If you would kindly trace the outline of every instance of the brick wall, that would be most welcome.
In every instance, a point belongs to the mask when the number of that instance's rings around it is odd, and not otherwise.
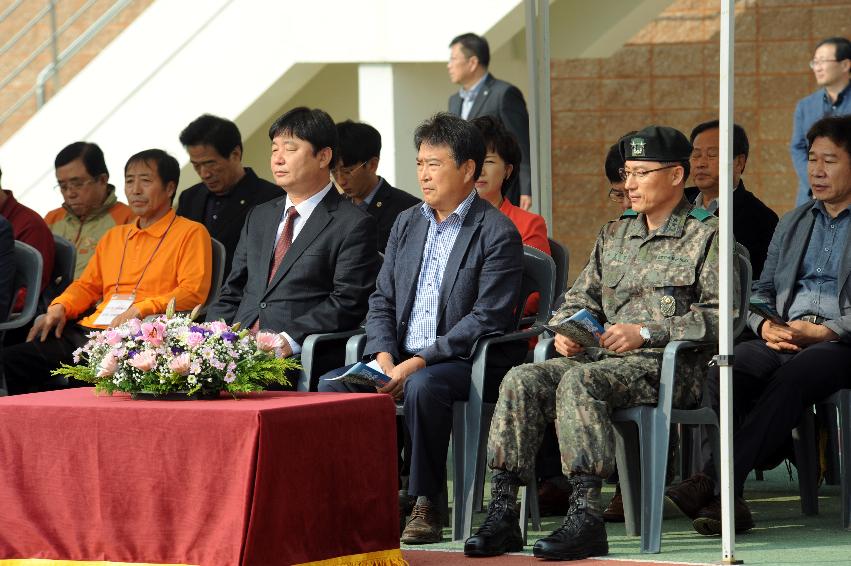
[[[111,21],[101,32],[60,69],[60,85],[65,84],[138,16],[154,0],[134,0]],[[46,15],[12,47],[0,57],[0,80],[4,79],[11,71],[25,60],[50,38],[50,18]],[[34,86],[39,72],[53,60],[49,46],[33,60],[18,77],[0,92],[0,116]],[[47,0],[27,0],[0,24],[0,45],[3,45],[28,24],[47,4]],[[58,36],[58,53],[66,48],[111,6],[115,0],[97,0]],[[5,140],[36,112],[36,102],[33,96],[7,121],[0,126],[0,140]],[[56,24],[59,29],[85,4],[87,0],[59,0],[56,5]],[[46,92],[48,100],[55,90],[52,80],[47,86]],[[5,8],[0,1],[0,11]]]
[[[608,183],[602,170],[607,149],[621,134],[653,123],[676,127],[688,135],[694,124],[718,117],[719,20],[717,0],[678,0],[640,31],[622,48],[607,59],[552,60],[553,208],[555,238],[568,246],[571,253],[570,278],[571,282],[585,264],[600,226],[618,214],[616,204],[607,200]],[[780,214],[793,207],[797,182],[788,151],[795,102],[817,88],[807,64],[819,39],[836,35],[851,37],[851,0],[740,0],[736,5],[735,96],[735,120],[747,130],[751,149],[744,180],[749,188]]]

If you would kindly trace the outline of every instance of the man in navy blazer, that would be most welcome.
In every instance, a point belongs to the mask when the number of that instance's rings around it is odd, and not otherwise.
[[[281,348],[284,355],[299,354],[302,342],[310,334],[355,329],[363,320],[379,266],[374,218],[355,207],[337,192],[330,181],[330,166],[334,163],[337,135],[333,120],[322,110],[299,107],[285,113],[270,127],[269,136],[272,141],[271,168],[277,183],[288,192],[286,196],[258,205],[248,213],[234,256],[231,270],[218,300],[208,311],[208,320],[222,319],[228,323],[281,333]]]
[[[331,170],[335,183],[351,200],[353,204],[376,218],[378,237],[378,251],[384,253],[391,229],[399,213],[419,203],[419,199],[404,191],[394,187],[385,179],[377,175],[380,158],[381,144],[381,134],[369,124],[347,120],[336,125],[339,138],[339,155],[336,167]]]
[[[514,204],[526,210],[530,209],[532,204],[531,187],[529,116],[525,101],[521,92],[516,86],[493,77],[488,70],[490,59],[489,46],[486,39],[473,33],[467,33],[456,37],[450,43],[450,57],[447,67],[451,82],[461,86],[460,91],[449,98],[448,105],[449,112],[468,120],[487,115],[497,117],[516,138],[521,150],[522,157],[519,174],[505,196]]]
[[[766,304],[779,315],[774,321],[752,313],[748,320],[751,329],[761,338],[736,344],[733,370],[735,419],[738,426],[734,436],[735,527],[738,532],[753,527],[751,514],[742,498],[744,483],[751,470],[773,467],[785,456],[783,450],[806,409],[842,388],[851,387],[851,274],[851,116],[825,118],[815,123],[807,134],[809,146],[807,169],[814,199],[788,213],[780,220],[770,244],[761,277],[754,285],[752,299]],[[717,535],[721,530],[720,500],[717,495],[715,470],[710,462],[704,470],[665,494],[693,519],[695,528],[700,534]],[[718,368],[711,368],[707,380],[718,380]],[[708,399],[713,406],[718,406],[718,399]]]
[[[466,400],[469,392],[472,353],[479,338],[512,331],[522,275],[523,248],[519,234],[510,220],[477,195],[474,186],[484,162],[485,148],[480,132],[467,121],[443,112],[422,123],[415,132],[418,178],[423,194],[424,205],[401,212],[391,232],[376,290],[371,296],[367,319],[365,359],[374,359],[391,381],[378,391],[403,399],[407,426],[412,437],[409,494],[418,498],[401,540],[409,545],[441,541],[442,523],[436,501],[445,488],[446,461],[454,401]],[[364,391],[368,389],[326,380],[346,371],[342,368],[322,377],[320,391]]]

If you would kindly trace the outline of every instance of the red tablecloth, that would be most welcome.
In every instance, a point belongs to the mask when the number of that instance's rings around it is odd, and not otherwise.
[[[0,398],[0,559],[38,558],[214,566],[295,564],[361,553],[389,551],[399,548],[394,406],[388,395],[268,393],[209,401],[136,401],[125,395],[96,396],[90,388]]]

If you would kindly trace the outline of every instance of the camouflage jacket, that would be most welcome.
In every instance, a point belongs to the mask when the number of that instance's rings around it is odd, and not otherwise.
[[[610,222],[601,229],[589,261],[565,297],[564,303],[552,318],[551,324],[557,324],[583,308],[588,309],[604,324],[625,323],[641,324],[649,329],[651,338],[645,348],[663,348],[669,341],[678,340],[716,342],[718,334],[718,219],[701,209],[694,209],[684,198],[674,210],[665,224],[653,233],[648,233],[645,215],[629,210],[619,219]]]

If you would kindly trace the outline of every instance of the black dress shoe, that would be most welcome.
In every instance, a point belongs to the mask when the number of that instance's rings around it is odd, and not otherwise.
[[[598,509],[600,488],[603,480],[592,476],[576,476],[571,479],[571,506],[561,526],[549,536],[537,541],[533,548],[534,557],[552,560],[578,560],[594,556],[602,556],[608,554],[608,546],[605,526]]]

